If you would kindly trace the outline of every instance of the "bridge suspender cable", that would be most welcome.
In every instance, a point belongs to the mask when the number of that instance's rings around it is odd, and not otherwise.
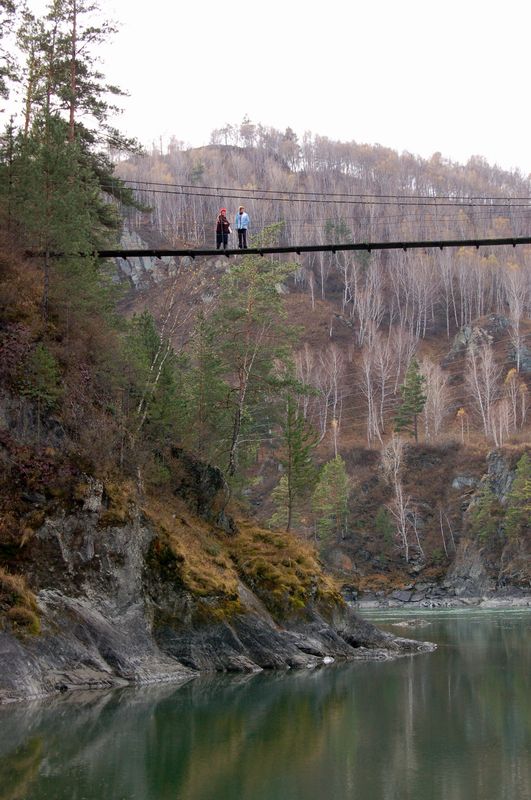
[[[436,240],[415,241],[373,242],[341,244],[305,245],[263,247],[251,247],[245,250],[237,249],[218,250],[214,249],[170,249],[162,248],[140,249],[100,249],[90,252],[79,253],[76,255],[87,256],[92,255],[102,258],[164,257],[173,256],[188,256],[192,258],[200,256],[224,256],[256,254],[262,256],[277,254],[295,254],[300,255],[305,253],[324,252],[332,253],[357,251],[368,252],[379,250],[394,250],[435,249],[473,247],[483,247],[531,245],[531,237],[507,238]],[[47,256],[56,258],[75,253],[51,252]],[[44,256],[44,252],[26,251],[29,257]]]

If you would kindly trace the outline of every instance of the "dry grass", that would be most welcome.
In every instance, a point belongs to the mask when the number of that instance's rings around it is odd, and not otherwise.
[[[104,495],[108,504],[106,510],[99,516],[98,525],[101,528],[124,525],[132,519],[133,509],[137,494],[134,484],[130,481],[115,479],[111,479],[104,482]],[[78,487],[78,493],[83,491],[82,486]]]
[[[405,573],[398,570],[390,574],[384,574],[376,572],[361,576],[354,582],[357,590],[361,592],[376,592],[381,591],[386,594],[397,589],[403,589],[411,583],[411,577]]]
[[[230,553],[240,576],[256,593],[274,614],[284,615],[303,608],[309,603],[315,603],[324,609],[332,607],[341,601],[337,586],[331,577],[324,574],[315,550],[311,545],[292,534],[275,532],[262,529],[245,522],[239,522],[239,533],[230,540]]]
[[[9,621],[14,632],[36,635],[40,632],[40,621],[38,615],[36,599],[22,576],[10,574],[0,567],[0,620]]]
[[[174,500],[171,504],[164,499],[149,498],[142,509],[159,534],[152,547],[152,559],[156,560],[165,576],[174,579],[177,584],[201,597],[217,597],[222,601],[236,601],[238,597],[238,577],[220,536],[216,535],[209,525],[190,515],[188,511]]]
[[[312,601],[324,610],[342,602],[337,587],[333,580],[324,574],[314,549],[296,536],[268,531],[240,521],[238,533],[229,536],[192,516],[174,497],[171,504],[163,499],[149,498],[144,507],[144,511],[159,533],[152,546],[150,558],[165,578],[203,599],[203,609],[207,617],[229,616],[242,611],[239,600],[238,584],[241,579],[255,592],[274,615],[280,617],[301,609]]]

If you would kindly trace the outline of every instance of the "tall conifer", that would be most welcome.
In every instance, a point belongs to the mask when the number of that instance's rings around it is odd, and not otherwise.
[[[312,459],[312,453],[318,442],[317,434],[308,424],[298,409],[295,393],[300,386],[294,381],[289,381],[284,389],[284,411],[282,423],[283,443],[280,459],[285,471],[272,496],[277,508],[276,512],[272,519],[272,523],[284,527],[288,532],[298,521],[304,500],[310,495],[316,478],[316,471]]]
[[[424,391],[425,379],[421,372],[417,361],[413,358],[410,363],[405,376],[404,382],[400,388],[402,399],[394,420],[395,424],[394,429],[396,433],[405,430],[415,437],[415,443],[418,443],[418,417],[422,412],[426,403],[427,397]]]
[[[319,538],[325,540],[336,534],[344,535],[346,531],[348,518],[348,502],[350,491],[350,484],[343,459],[339,456],[325,464],[320,474],[319,479],[312,498],[312,507],[316,520],[316,531]]]

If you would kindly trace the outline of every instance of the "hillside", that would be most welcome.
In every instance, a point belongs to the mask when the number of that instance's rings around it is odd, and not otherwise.
[[[316,514],[307,500],[295,526],[302,535],[318,542],[321,552],[345,584],[361,592],[399,589],[413,582],[441,586],[462,549],[484,552],[488,587],[529,587],[528,555],[529,529],[524,527],[514,542],[506,536],[502,519],[493,539],[470,533],[475,491],[487,483],[505,508],[508,488],[497,490],[491,463],[499,458],[513,474],[518,462],[529,449],[530,333],[530,249],[526,247],[361,256],[318,255],[301,259],[282,283],[282,303],[287,317],[297,330],[294,354],[297,378],[311,390],[297,400],[303,418],[319,436],[313,458],[321,468],[338,454],[346,466],[349,482],[348,519],[332,532],[320,533]],[[193,245],[209,244],[208,223],[221,203],[237,205],[236,192],[228,189],[214,200],[206,186],[239,186],[257,234],[264,225],[282,221],[281,241],[292,243],[411,238],[523,235],[527,233],[523,198],[529,194],[528,181],[475,159],[463,166],[434,157],[427,161],[375,147],[325,141],[318,137],[292,143],[289,157],[285,135],[271,130],[267,135],[258,127],[250,139],[188,151],[176,148],[118,165],[124,179],[182,185],[168,194],[150,193],[149,182],[138,187],[144,202],[153,204],[151,213],[129,215],[125,224],[141,238],[158,235],[172,243],[171,227],[161,222],[173,219],[175,232]],[[185,259],[139,269],[126,305],[130,312],[147,308],[161,321],[172,296],[181,322],[172,339],[177,352],[188,353],[195,312],[212,316],[219,303],[223,277],[232,267],[222,256],[206,261]],[[259,411],[247,430],[256,447],[246,468],[246,487],[240,496],[262,524],[275,517],[275,494],[286,458],[279,419]],[[426,400],[418,418],[418,444],[407,426],[401,435],[403,447],[400,470],[401,508],[396,507],[396,489],[381,468],[392,439],[407,368],[414,356],[420,368]],[[282,191],[314,193],[286,198]],[[402,531],[395,515],[402,514]]]
[[[0,160],[0,515],[0,576],[1,700],[6,700],[73,688],[185,679],[199,671],[315,666],[330,659],[379,658],[430,649],[380,632],[355,616],[343,593],[436,605],[461,598],[523,594],[529,587],[528,335],[529,285],[528,251],[484,252],[322,258],[296,263],[250,255],[227,259],[105,263],[94,252],[115,242],[193,243],[206,219],[198,182],[215,170],[220,180],[249,179],[250,169],[289,193],[261,200],[270,218],[250,212],[261,244],[290,238],[295,220],[285,210],[316,206],[298,190],[322,192],[345,190],[357,210],[351,220],[338,215],[344,201],[335,195],[322,219],[313,219],[305,235],[326,241],[370,235],[379,200],[360,198],[360,190],[392,192],[367,147],[336,160],[337,147],[314,147],[314,157],[260,150],[256,143],[208,147],[198,154],[175,151],[152,161],[134,155],[119,164],[120,180],[94,132],[70,115],[68,120],[35,105],[25,130],[6,132]],[[505,199],[487,201],[487,230],[513,229]],[[188,171],[193,192],[162,188],[160,168]],[[519,176],[493,176],[473,164],[485,187],[524,191]],[[418,202],[400,230],[417,231],[428,219]],[[152,182],[139,193],[126,175],[146,169]],[[408,191],[418,192],[425,166],[414,160]],[[201,190],[216,207],[220,190]],[[476,222],[458,209],[463,230]],[[448,181],[452,199],[465,194]],[[148,210],[150,196],[165,198]]]
[[[16,248],[5,247],[1,261],[0,318],[2,369],[0,376],[0,641],[0,702],[78,688],[100,688],[134,682],[183,681],[204,670],[254,671],[265,667],[311,667],[329,659],[385,658],[419,646],[384,634],[355,617],[343,602],[335,584],[323,571],[313,547],[292,536],[271,532],[245,520],[237,506],[229,501],[230,491],[222,473],[158,439],[124,437],[125,426],[136,421],[110,406],[118,376],[122,332],[107,320],[86,317],[80,310],[67,329],[55,297],[50,303],[48,324],[43,325],[40,309],[41,276],[34,262],[23,260]]]

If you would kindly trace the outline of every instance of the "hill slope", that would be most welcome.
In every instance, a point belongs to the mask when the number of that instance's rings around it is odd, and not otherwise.
[[[512,477],[519,459],[529,450],[530,433],[528,408],[531,385],[530,339],[531,275],[529,248],[401,254],[304,257],[281,289],[286,316],[299,329],[294,353],[298,379],[311,387],[311,395],[302,401],[304,419],[318,431],[319,445],[314,455],[321,467],[339,452],[347,467],[351,489],[347,529],[319,542],[323,555],[345,583],[360,591],[401,589],[415,579],[418,584],[441,584],[465,541],[484,552],[492,587],[529,588],[529,573],[507,565],[526,562],[530,530],[523,531],[516,546],[506,538],[504,524],[508,497],[493,489],[502,505],[497,532],[488,542],[472,533],[469,519],[475,503],[475,490],[493,482],[489,465],[499,458]],[[207,186],[239,186],[256,231],[272,222],[283,221],[282,241],[293,243],[379,239],[516,235],[527,232],[520,199],[529,194],[529,183],[516,173],[506,173],[477,158],[462,166],[434,157],[429,161],[375,147],[329,141],[318,137],[288,146],[282,133],[257,131],[253,142],[160,153],[119,165],[126,179],[188,184],[180,193],[156,194],[147,183],[138,191],[153,207],[152,214],[132,214],[127,221],[139,235],[185,236],[191,245],[209,243],[209,228],[219,203],[236,204],[236,191],[224,190],[214,200]],[[223,258],[207,260],[183,260],[140,272],[141,290],[130,294],[129,311],[147,308],[162,321],[169,295],[176,295],[182,325],[172,340],[178,352],[187,353],[195,314],[215,315],[222,280],[231,265]],[[421,368],[427,400],[418,420],[419,444],[406,431],[401,434],[405,446],[401,480],[409,504],[406,510],[408,559],[393,517],[394,492],[381,467],[392,436],[406,369],[414,355]],[[281,432],[269,414],[257,417],[251,430],[259,448],[246,476],[245,498],[261,524],[273,517],[283,455]],[[316,520],[308,502],[297,523],[302,534],[314,537]]]

